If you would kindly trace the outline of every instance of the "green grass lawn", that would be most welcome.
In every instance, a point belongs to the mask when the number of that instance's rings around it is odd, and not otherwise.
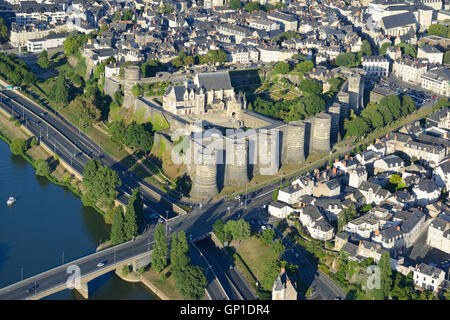
[[[254,276],[260,279],[263,275],[266,269],[270,262],[277,258],[276,254],[272,251],[270,247],[265,245],[262,241],[255,236],[253,236],[248,239],[241,241],[239,248],[237,252],[249,268]]]
[[[143,277],[152,283],[160,290],[171,300],[184,300],[184,297],[180,294],[176,288],[175,284],[175,280],[172,274],[167,278],[162,279],[160,274],[166,274],[169,268],[167,268],[159,274],[151,269],[143,273]]]

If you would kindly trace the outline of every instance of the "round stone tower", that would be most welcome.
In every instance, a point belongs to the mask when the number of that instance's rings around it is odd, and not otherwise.
[[[124,93],[123,106],[128,108],[129,107],[134,107],[134,103],[135,99],[132,93],[132,87],[138,83],[140,79],[140,68],[137,66],[126,66],[124,69],[124,76],[125,78],[123,83]]]
[[[233,185],[246,185],[249,181],[247,172],[248,164],[247,157],[248,159],[248,141],[244,138],[236,139],[232,138],[225,138],[226,148],[225,153],[226,151],[225,173],[224,180],[224,186]]]
[[[331,137],[330,141],[332,144],[337,142],[338,140],[340,125],[340,119],[341,107],[339,103],[335,102],[332,106],[329,107],[328,112],[331,116],[331,126],[330,137]]]
[[[257,161],[254,166],[254,175],[274,175],[278,173],[280,161],[279,157],[280,155],[280,150],[279,135],[277,131],[268,131],[264,130],[259,132],[257,136]]]
[[[322,153],[326,153],[330,152],[330,142],[331,120],[331,115],[321,112],[323,113],[316,114],[312,131],[311,143],[311,147],[313,152]]]
[[[202,158],[201,164],[195,164],[195,175],[193,179],[192,187],[190,195],[193,197],[202,198],[211,198],[218,194],[217,181],[217,168],[216,153],[209,155],[201,154],[203,150],[199,150],[198,156]]]
[[[305,143],[305,124],[300,121],[296,121],[288,124],[287,137],[285,141],[286,145],[286,149],[285,164],[299,164],[305,161],[305,149],[304,151]]]

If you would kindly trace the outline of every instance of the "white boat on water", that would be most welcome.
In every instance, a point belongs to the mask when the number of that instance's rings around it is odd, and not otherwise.
[[[17,200],[13,197],[9,197],[9,199],[7,201],[7,205],[9,206],[13,205],[16,201]]]

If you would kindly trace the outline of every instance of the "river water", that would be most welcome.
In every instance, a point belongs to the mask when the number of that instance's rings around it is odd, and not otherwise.
[[[81,200],[68,189],[52,184],[45,178],[36,176],[34,168],[21,157],[12,154],[7,144],[0,140],[0,287],[4,287],[22,279],[22,273],[24,279],[57,266],[64,262],[68,262],[94,252],[97,246],[109,237],[110,226],[104,223],[103,217],[93,209],[82,205]],[[129,283],[110,273],[89,282],[89,289],[90,299],[125,299],[123,300],[158,299],[142,283]],[[71,290],[66,290],[50,296],[45,299],[82,299],[78,293]],[[6,207],[6,201],[9,196],[14,196],[18,201],[11,207]]]

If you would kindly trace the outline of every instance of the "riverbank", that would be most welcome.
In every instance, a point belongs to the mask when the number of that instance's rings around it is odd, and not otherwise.
[[[170,276],[166,278],[167,269],[160,274],[158,274],[150,269],[142,274],[136,272],[132,272],[126,275],[124,275],[120,269],[116,269],[115,274],[123,280],[129,282],[140,282],[145,286],[161,300],[183,300],[184,298],[177,292],[174,281]],[[157,286],[154,282],[158,282]]]
[[[58,155],[53,153],[49,148],[39,142],[35,144],[31,143],[34,136],[26,127],[21,124],[16,127],[16,120],[4,110],[0,108],[0,138],[10,146],[14,139],[24,139],[27,143],[27,150],[20,155],[35,169],[37,161],[40,160],[46,161],[49,165],[52,171],[46,177],[49,181],[59,186],[65,187],[69,189],[77,196],[81,199],[83,190],[82,181],[72,172],[71,168],[64,166],[60,160]],[[112,224],[109,215],[96,206],[92,206],[95,210],[103,216],[105,223]]]

